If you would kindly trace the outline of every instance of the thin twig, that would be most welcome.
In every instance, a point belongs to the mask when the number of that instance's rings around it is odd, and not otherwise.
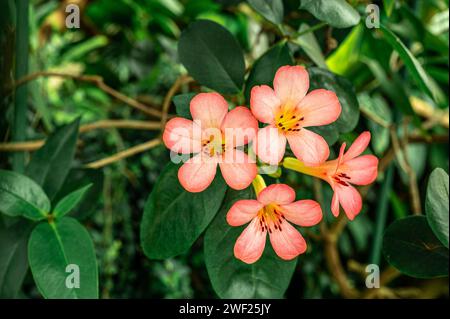
[[[162,108],[161,121],[160,128],[164,128],[165,125],[168,118],[168,113],[172,99],[173,97],[183,84],[189,83],[190,82],[194,80],[190,77],[185,75],[181,75],[174,83],[170,89],[169,90],[164,99]]]
[[[138,145],[117,153],[111,156],[102,159],[97,161],[95,161],[85,165],[86,169],[87,168],[97,169],[108,165],[121,160],[129,157],[143,152],[151,149],[160,144],[161,141],[158,137],[145,143]]]
[[[160,118],[162,115],[161,111],[151,108],[144,104],[134,99],[127,96],[116,90],[104,83],[104,81],[102,77],[95,75],[77,75],[66,73],[47,71],[40,71],[28,75],[16,81],[13,88],[17,87],[41,77],[60,77],[74,79],[72,80],[83,82],[90,83],[98,87],[98,88],[114,98],[148,115],[153,116]]]

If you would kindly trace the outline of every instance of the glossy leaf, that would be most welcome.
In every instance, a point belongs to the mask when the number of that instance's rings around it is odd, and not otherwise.
[[[339,28],[347,28],[358,24],[360,20],[360,16],[358,12],[349,4],[344,0],[301,0],[300,4],[300,8],[308,11],[315,17],[320,20],[325,22],[334,27]]]
[[[17,298],[28,269],[27,246],[28,238],[32,228],[33,224],[32,222],[22,219],[16,221],[11,225],[6,225],[0,215],[0,299],[5,298]]]
[[[192,117],[190,111],[190,102],[192,98],[197,94],[195,93],[187,93],[185,94],[180,94],[173,97],[173,103],[175,104],[176,110],[177,115],[178,115],[184,118],[191,119],[192,119]]]
[[[61,217],[65,215],[69,212],[75,207],[82,201],[84,196],[92,186],[92,184],[89,184],[85,186],[68,194],[58,202],[52,212],[55,218]]]
[[[285,261],[279,258],[274,252],[269,242],[267,242],[265,250],[260,260],[253,264],[249,265],[235,258],[233,251],[236,240],[247,225],[240,227],[232,227],[227,224],[226,219],[226,215],[229,209],[237,200],[254,198],[254,191],[250,187],[242,191],[228,190],[224,203],[216,217],[206,232],[204,242],[204,246],[205,262],[213,288],[220,298],[282,298],[289,284],[297,263],[297,259],[290,261]]]
[[[245,66],[243,53],[237,41],[230,32],[218,24],[207,20],[199,20],[192,23],[183,31],[178,44],[178,53],[181,61],[188,71],[197,81],[206,86],[221,93],[236,93],[240,91],[244,82]]]
[[[271,22],[275,24],[281,24],[283,20],[284,11],[283,4],[282,0],[269,0],[271,1],[263,0],[247,0],[248,3],[259,13],[265,18]]]
[[[71,167],[75,152],[79,126],[79,118],[71,123],[58,128],[55,132],[48,137],[44,146],[34,153],[30,162],[26,170],[26,175],[30,177],[38,183],[46,192],[50,199],[54,197],[61,187],[64,182]]]
[[[293,60],[287,44],[285,43],[279,43],[271,48],[255,62],[252,69],[246,82],[245,89],[245,95],[248,102],[250,99],[250,93],[252,88],[257,85],[266,85],[273,86],[273,81],[275,74],[279,67],[286,65],[293,65],[294,61]]]
[[[327,67],[322,51],[316,38],[313,32],[308,32],[298,37],[298,43],[302,49],[313,62],[319,67],[326,69]],[[308,24],[304,23],[299,27],[299,32],[302,32],[310,28]]]
[[[43,222],[36,226],[30,237],[28,245],[28,256],[30,265],[34,279],[39,290],[44,297],[50,299],[77,299],[98,298],[98,274],[97,263],[93,243],[88,232],[79,222],[72,218],[68,217],[64,217],[51,223]],[[79,289],[76,284],[77,266],[79,270]]]
[[[205,229],[214,217],[219,209],[225,194],[226,188],[226,184],[218,172],[214,181],[205,191],[198,193],[191,193],[185,190],[179,183],[177,174],[179,166],[172,163],[169,163],[162,172],[157,183],[154,187],[146,203],[140,229],[141,239],[141,244],[146,255],[152,259],[164,259],[176,256],[188,250]]]
[[[449,248],[449,176],[442,168],[437,168],[431,173],[427,188],[425,207],[426,209],[426,215],[430,226],[434,233],[445,247]]]
[[[50,210],[50,202],[47,196],[44,192],[41,187],[28,177],[12,171],[0,170],[0,212],[10,216],[22,216],[34,220],[44,219]]]
[[[383,247],[384,254],[388,262],[405,274],[413,277],[422,278],[431,278],[435,277],[448,276],[449,267],[449,251],[436,237],[430,227],[425,216],[411,216],[406,218],[394,221],[387,229],[384,236]]]

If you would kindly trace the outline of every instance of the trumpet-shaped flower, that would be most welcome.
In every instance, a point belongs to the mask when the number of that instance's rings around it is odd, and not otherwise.
[[[240,106],[228,112],[228,105],[225,99],[217,93],[200,93],[191,100],[190,111],[194,121],[178,117],[171,119],[166,125],[163,135],[163,140],[166,146],[174,152],[184,154],[196,154],[181,166],[178,172],[178,177],[181,184],[188,192],[200,192],[207,188],[214,179],[218,165],[227,184],[234,189],[240,190],[248,187],[257,174],[256,163],[241,150],[235,148],[244,146],[254,138],[258,127],[258,123],[248,108]]]
[[[334,216],[338,216],[341,205],[349,220],[352,220],[359,214],[362,208],[362,199],[360,193],[351,185],[367,185],[376,180],[378,169],[378,158],[373,155],[360,155],[364,152],[368,145],[371,137],[370,133],[366,131],[361,134],[353,143],[349,149],[345,153],[346,143],[342,144],[338,158],[334,160],[328,161],[318,166],[310,167],[294,158],[285,158],[283,163],[284,167],[291,169],[313,176],[320,178],[328,182],[332,188],[334,192],[331,205],[331,210]]]
[[[274,250],[279,257],[285,260],[290,260],[305,252],[307,248],[306,242],[300,233],[289,222],[301,226],[313,226],[320,222],[322,218],[322,212],[319,204],[312,200],[303,200],[295,201],[295,191],[287,185],[283,184],[273,184],[263,189],[258,195],[256,200],[239,200],[232,206],[227,214],[227,221],[230,226],[239,226],[249,223],[249,224],[238,238],[234,247],[234,253],[236,257],[246,263],[250,264],[256,262],[261,256],[264,250],[267,234],[269,234],[270,241]]]
[[[273,83],[273,89],[266,85],[252,87],[250,104],[252,112],[259,121],[268,124],[265,128],[260,129],[255,140],[255,152],[262,161],[274,165],[278,164],[284,156],[286,144],[288,142],[295,156],[300,160],[310,165],[316,165],[325,161],[329,155],[329,148],[323,137],[305,128],[308,127],[326,125],[337,120],[341,112],[341,106],[335,93],[324,89],[314,90],[307,94],[309,87],[309,74],[302,66],[282,66],[276,73]]]

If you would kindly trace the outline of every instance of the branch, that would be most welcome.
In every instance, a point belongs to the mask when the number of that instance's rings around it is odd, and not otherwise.
[[[194,79],[190,77],[185,75],[181,75],[170,88],[164,99],[162,108],[161,121],[160,128],[164,128],[165,125],[168,117],[168,113],[173,96],[174,96],[183,84],[191,83]]]
[[[113,163],[129,157],[143,152],[151,149],[160,144],[162,142],[158,137],[145,143],[138,145],[117,153],[113,155],[97,161],[95,161],[85,165],[86,169],[87,168],[97,169]]]
[[[161,111],[151,108],[144,104],[123,94],[104,83],[104,81],[102,77],[95,75],[77,75],[66,73],[55,72],[47,71],[42,71],[30,74],[20,79],[15,82],[14,87],[15,88],[40,77],[60,77],[74,79],[72,80],[83,82],[90,83],[98,87],[98,88],[114,98],[148,115],[160,118],[162,115]]]

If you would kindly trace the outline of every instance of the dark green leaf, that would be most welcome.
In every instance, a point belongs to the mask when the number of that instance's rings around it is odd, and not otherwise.
[[[252,69],[246,82],[245,89],[245,95],[248,102],[250,99],[250,93],[252,88],[257,85],[267,85],[272,86],[274,77],[276,72],[281,66],[288,65],[293,65],[294,61],[293,60],[287,44],[285,43],[279,43],[270,49],[255,62]]]
[[[308,69],[310,80],[310,90],[323,88],[335,92],[343,109],[337,121],[329,125],[313,128],[314,131],[320,134],[324,134],[324,137],[330,145],[337,141],[339,133],[346,133],[352,131],[356,126],[358,122],[360,113],[358,100],[354,88],[350,81],[345,78],[323,69],[314,67]]]
[[[47,196],[39,185],[29,178],[16,172],[0,170],[0,212],[10,216],[23,216],[33,220],[37,220],[44,219],[50,210],[50,202]]]
[[[449,251],[438,240],[429,226],[425,216],[411,216],[406,218],[394,221],[387,229],[384,236],[383,247],[384,254],[388,262],[405,274],[413,277],[422,278],[430,278],[444,276],[448,276]]]
[[[28,269],[27,246],[28,238],[34,223],[23,219],[16,221],[10,226],[5,225],[0,215],[0,299],[5,298],[16,298],[19,292]]]
[[[322,51],[316,38],[313,32],[308,32],[298,37],[297,42],[310,59],[319,67],[326,69],[327,67]],[[302,23],[299,29],[299,32],[307,31],[310,27],[307,23]]]
[[[230,32],[218,24],[211,21],[203,20],[199,20],[192,23],[183,31],[178,44],[178,52],[180,60],[189,72],[197,81],[206,86],[221,93],[236,93],[240,91],[243,84],[245,72],[245,65],[243,53],[237,41]]]
[[[72,218],[65,217],[52,223],[43,222],[36,226],[31,235],[28,245],[28,256],[30,265],[34,279],[39,290],[44,297],[50,299],[75,299],[98,298],[98,273],[97,264],[94,247],[88,232],[79,222]],[[73,284],[77,282],[72,280],[72,276],[76,277],[77,272],[67,266],[72,265],[79,267],[79,289],[65,283]]]
[[[48,137],[44,146],[34,153],[32,159],[27,167],[26,174],[38,183],[44,189],[48,196],[52,199],[60,189],[70,169],[74,157],[79,126],[79,118],[71,123],[61,127]]]
[[[383,32],[384,36],[387,41],[399,55],[411,75],[416,82],[419,87],[439,104],[441,105],[446,103],[446,98],[442,91],[433,79],[429,76],[415,57],[397,36],[385,26],[381,24],[381,31]]]
[[[89,184],[85,186],[68,194],[58,202],[52,213],[53,213],[55,218],[64,216],[81,202],[86,193],[92,186],[92,184]]]
[[[449,176],[442,168],[437,168],[431,173],[427,188],[426,201],[425,205],[428,222],[434,233],[445,247],[449,248]]]
[[[358,24],[360,20],[360,16],[358,12],[349,4],[344,0],[301,0],[300,8],[308,11],[315,17],[320,20],[326,22],[332,26],[338,28],[347,28]]]
[[[259,13],[264,17],[271,22],[275,24],[281,24],[283,20],[284,11],[283,4],[282,0],[247,0],[248,3]]]
[[[70,170],[66,180],[69,181],[64,184],[60,191],[55,197],[54,202],[57,202],[72,192],[88,184],[92,184],[92,187],[87,192],[84,197],[84,200],[75,207],[68,215],[76,218],[79,220],[83,220],[89,217],[97,209],[102,195],[104,175],[102,170],[90,169],[80,169],[78,168]]]
[[[209,276],[213,287],[217,294],[222,298],[282,298],[289,284],[296,266],[297,259],[290,261],[285,261],[279,258],[274,252],[270,244],[267,244],[262,257],[256,263],[249,265],[235,258],[233,251],[235,242],[246,226],[238,227],[232,227],[227,224],[226,219],[226,215],[229,209],[237,200],[254,198],[254,194],[252,188],[248,188],[242,191],[229,190],[224,201],[224,204],[206,232],[204,241],[205,261]]]
[[[197,93],[187,93],[185,94],[180,94],[173,97],[173,103],[175,104],[176,110],[177,115],[178,115],[184,118],[191,119],[192,119],[192,117],[190,111],[190,102],[192,99],[196,94]]]
[[[161,174],[149,197],[145,206],[143,218],[141,224],[141,244],[145,253],[149,258],[156,259],[164,259],[176,256],[188,250],[205,229],[214,217],[219,209],[225,195],[226,185],[222,177],[218,174],[212,184],[204,191],[200,193],[191,193],[185,190],[179,183],[177,174],[179,166],[172,163],[169,163]]]

